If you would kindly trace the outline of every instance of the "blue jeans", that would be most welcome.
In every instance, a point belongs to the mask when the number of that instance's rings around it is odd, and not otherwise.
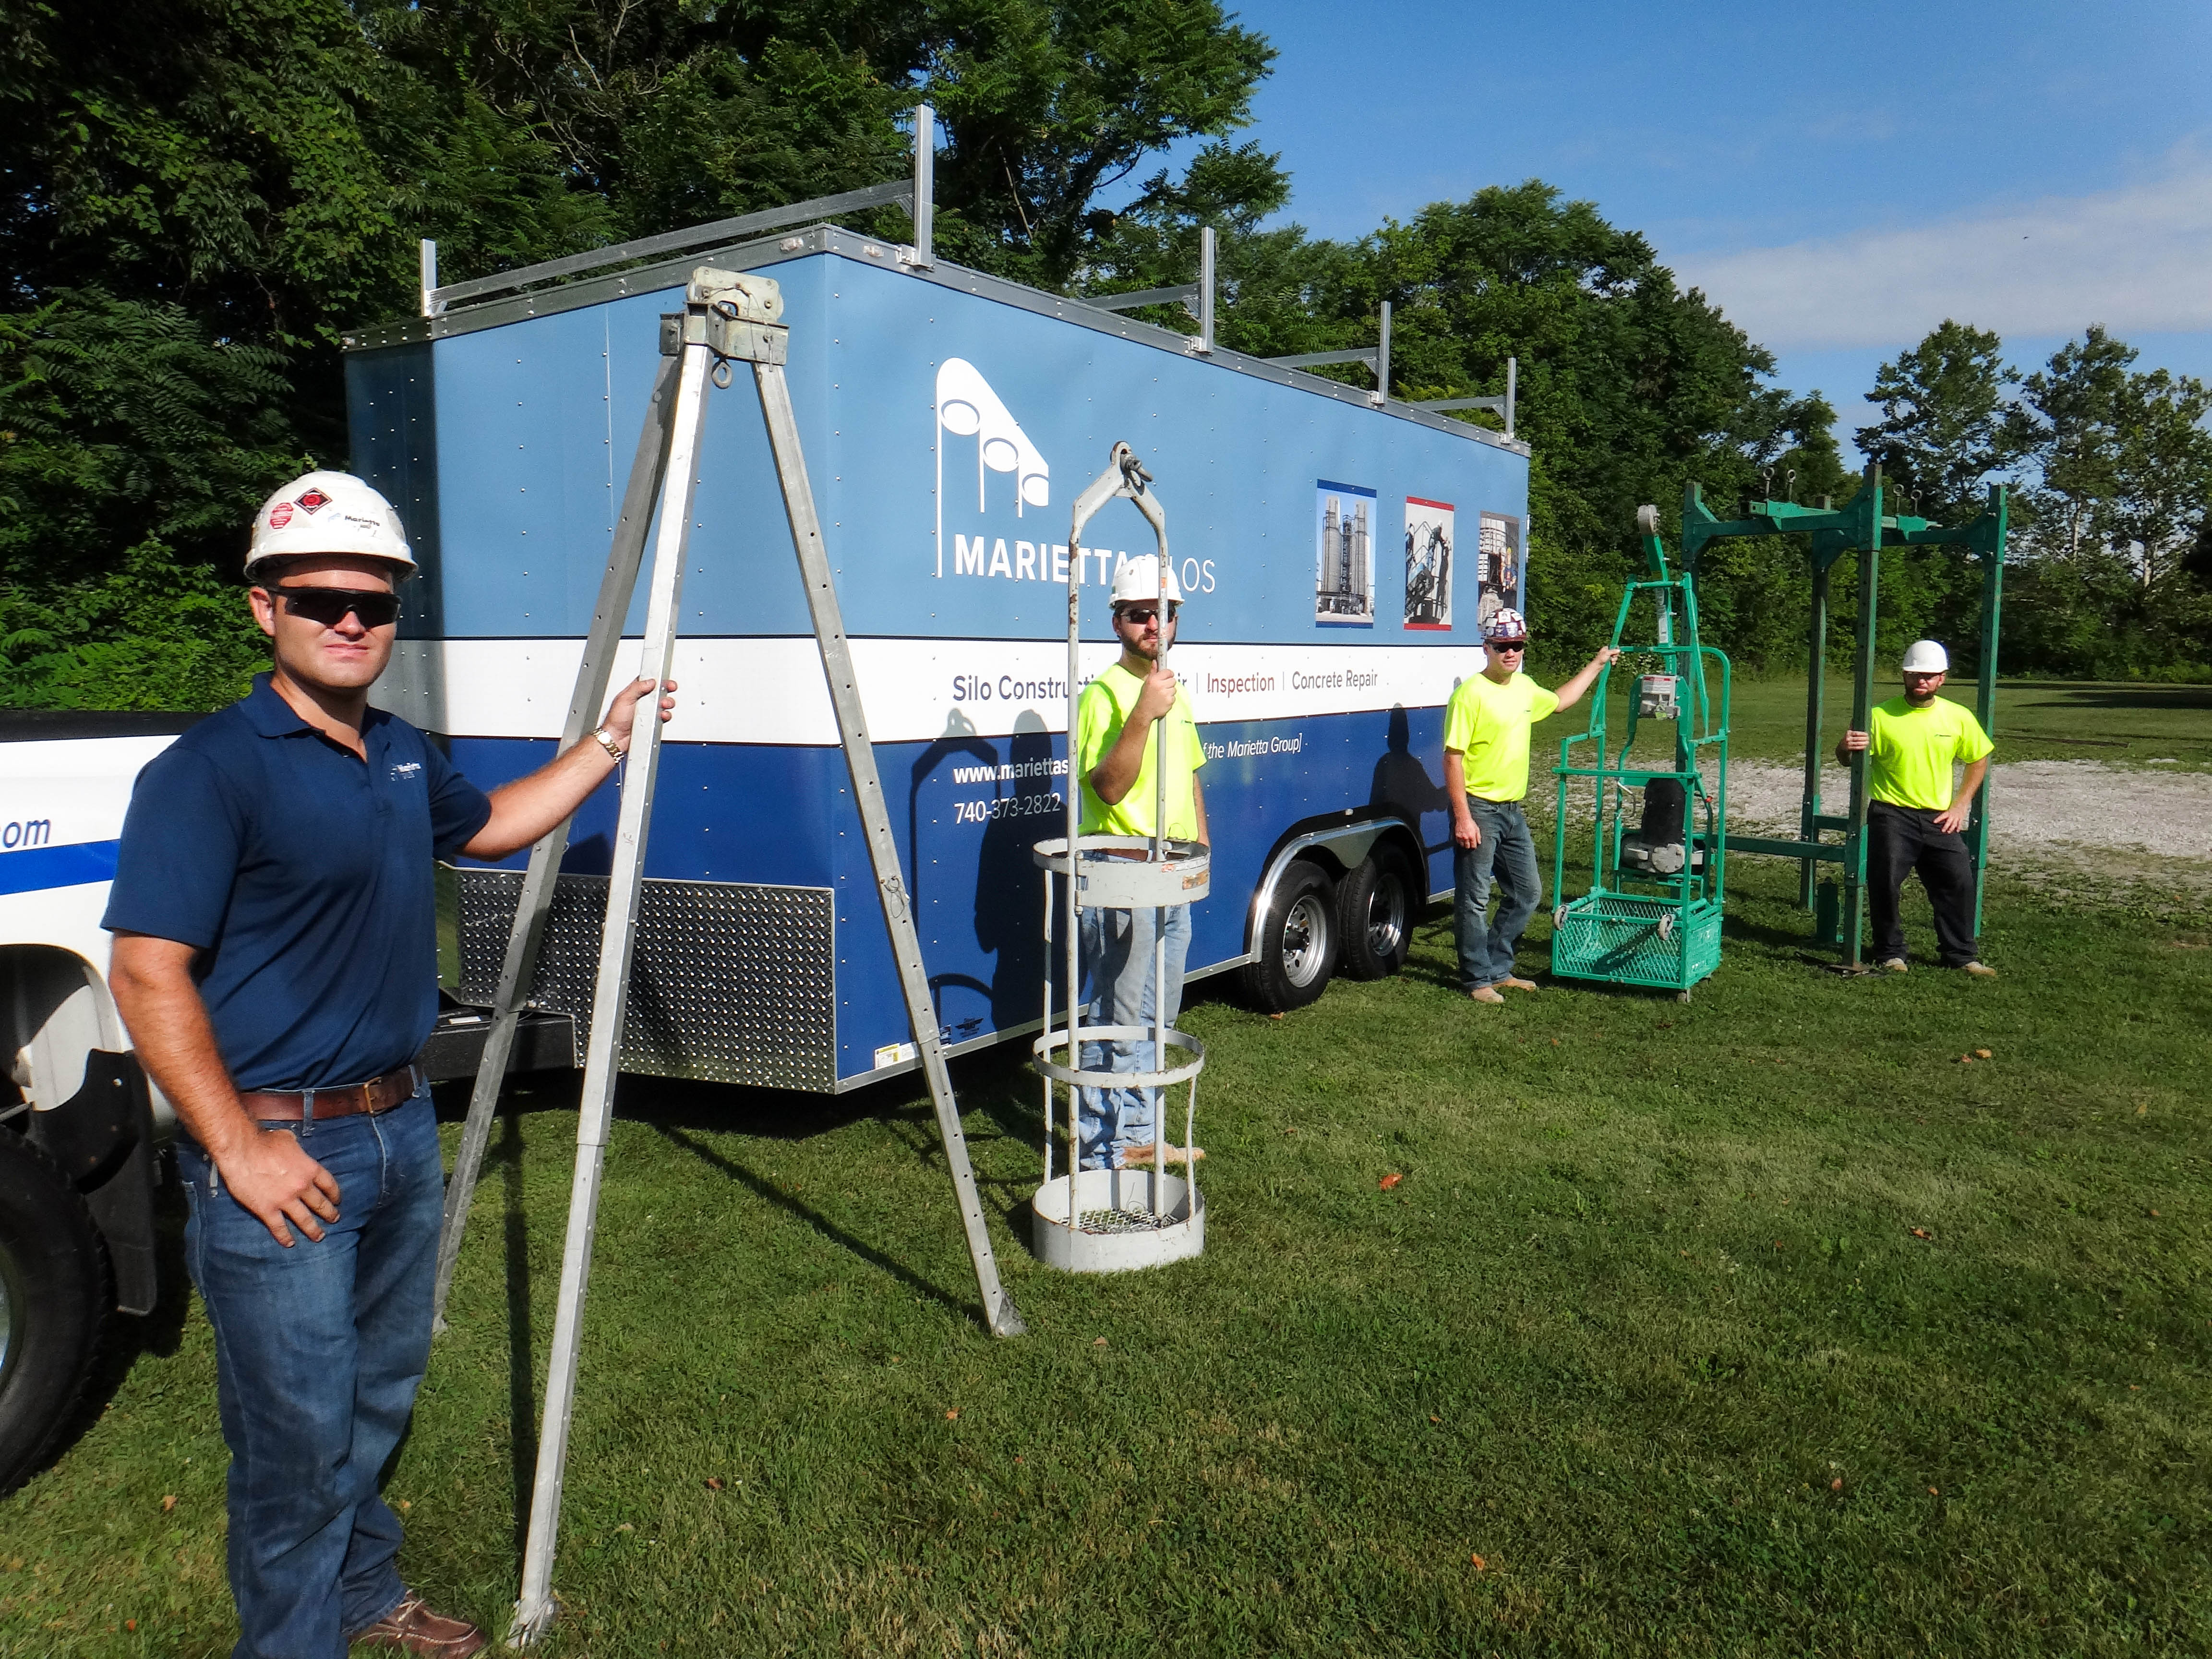
[[[1462,990],[1492,986],[1514,975],[1516,948],[1542,896],[1542,883],[1534,843],[1520,802],[1496,802],[1470,794],[1466,799],[1481,839],[1476,848],[1455,848],[1455,937]],[[1486,927],[1484,920],[1494,876],[1499,896],[1498,911]]]
[[[228,1576],[242,1631],[233,1659],[345,1659],[348,1638],[387,1614],[405,1594],[396,1565],[401,1525],[379,1493],[380,1474],[404,1435],[428,1355],[435,1253],[442,1212],[442,1167],[427,1084],[413,1099],[391,1110],[285,1126],[340,1184],[339,1218],[317,1243],[294,1228],[289,1249],[228,1193],[201,1147],[179,1135],[176,1155],[188,1197],[186,1261],[215,1331],[220,1421],[232,1459],[228,1479]]]
[[[1084,1017],[1086,1024],[1150,1026],[1153,1021],[1153,959],[1157,909],[1084,908],[1080,913],[1080,956],[1090,977],[1091,998]],[[1079,1089],[1078,1118],[1079,1161],[1081,1169],[1116,1169],[1127,1151],[1153,1142],[1158,1091],[1156,1088]],[[1155,1063],[1150,1039],[1083,1043],[1081,1069],[1129,1072],[1170,1070],[1182,1051],[1170,1048],[1164,1063]],[[1189,905],[1165,907],[1164,1023],[1172,1028],[1179,1011],[1191,926]]]

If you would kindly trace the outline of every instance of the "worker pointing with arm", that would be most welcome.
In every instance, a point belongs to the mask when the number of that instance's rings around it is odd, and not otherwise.
[[[1554,694],[1522,672],[1529,636],[1523,617],[1513,609],[1501,609],[1484,626],[1486,666],[1455,689],[1445,716],[1443,771],[1455,846],[1455,933],[1462,989],[1475,1002],[1501,1004],[1500,988],[1534,992],[1538,986],[1514,973],[1518,939],[1542,898],[1542,884],[1536,853],[1521,804],[1527,792],[1532,724],[1576,703],[1620,651],[1606,646]],[[1496,918],[1485,926],[1493,877],[1500,894]]]
[[[143,770],[133,789],[104,926],[114,933],[111,986],[142,1063],[177,1110],[177,1163],[187,1197],[186,1262],[214,1329],[221,1426],[229,1451],[228,1571],[241,1628],[239,1659],[342,1659],[351,1644],[467,1659],[487,1642],[476,1626],[434,1613],[399,1577],[400,1522],[378,1492],[380,1472],[404,1436],[427,1359],[444,1180],[428,1086],[410,1062],[433,1029],[438,1003],[433,860],[459,854],[494,860],[532,844],[615,771],[653,683],[641,678],[616,696],[599,729],[538,770],[485,796],[417,728],[367,701],[393,651],[401,580],[416,568],[399,519],[378,491],[354,476],[320,471],[293,481],[259,509],[246,563],[254,619],[272,643],[272,665],[243,700],[198,723]]]
[[[1908,647],[1901,664],[1905,694],[1874,707],[1868,731],[1847,730],[1834,752],[1839,764],[1849,765],[1856,754],[1867,755],[1869,797],[1867,878],[1871,904],[1875,961],[1882,970],[1902,974],[1909,968],[1899,903],[1903,882],[1916,869],[1931,902],[1942,964],[1976,977],[1995,977],[1995,971],[1978,960],[1974,928],[1974,871],[1962,834],[1970,821],[1972,803],[1986,776],[1993,744],[1971,711],[1937,695],[1948,672],[1948,655],[1941,643],[1923,639]],[[1964,774],[1954,794],[1954,763],[1964,763]]]

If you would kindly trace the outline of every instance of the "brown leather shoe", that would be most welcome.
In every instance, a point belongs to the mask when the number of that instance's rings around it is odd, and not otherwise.
[[[488,1646],[489,1638],[481,1628],[465,1621],[441,1615],[430,1610],[420,1595],[409,1590],[397,1607],[380,1620],[349,1638],[355,1646],[390,1649],[434,1659],[468,1659]]]
[[[1494,988],[1516,990],[1532,993],[1539,990],[1539,986],[1533,981],[1516,976],[1509,976],[1495,982]]]

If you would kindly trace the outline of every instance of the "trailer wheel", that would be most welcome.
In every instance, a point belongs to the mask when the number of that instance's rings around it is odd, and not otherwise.
[[[1340,971],[1354,980],[1370,981],[1391,976],[1399,971],[1410,951],[1414,911],[1412,884],[1401,854],[1386,846],[1379,846],[1347,876],[1339,889],[1340,937]]]
[[[9,1490],[38,1461],[67,1420],[81,1395],[96,1354],[111,1298],[106,1250],[85,1201],[52,1159],[18,1133],[0,1130],[0,1492]]]
[[[1304,1006],[1318,999],[1326,988],[1337,960],[1340,914],[1331,880],[1316,865],[1301,860],[1290,864],[1278,881],[1267,911],[1261,921],[1255,959],[1244,969],[1247,988],[1263,1012],[1280,1012]]]

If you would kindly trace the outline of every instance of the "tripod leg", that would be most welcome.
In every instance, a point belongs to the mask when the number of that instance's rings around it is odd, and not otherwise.
[[[613,850],[580,1114],[575,1165],[525,1555],[522,1587],[508,1640],[525,1645],[548,1629],[556,1610],[550,1590],[568,1437],[574,1413],[580,1339],[613,1096],[617,1083],[645,853],[660,742],[658,696],[643,702],[633,732]],[[683,347],[653,559],[642,672],[664,681],[671,668],[704,416],[709,351],[698,344]]]
[[[480,1062],[455,1167],[447,1189],[434,1291],[434,1331],[445,1329],[444,1312],[483,1158],[520,1019],[530,994],[571,821],[565,820],[534,846],[520,893],[495,1003],[495,1018]],[[672,408],[680,359],[664,358],[652,393],[558,751],[562,752],[582,739],[605,706],[612,663],[632,596],[654,503],[658,500],[667,459]]]
[[[914,1034],[927,1079],[988,1323],[995,1335],[1020,1334],[1026,1328],[1000,1283],[947,1069],[914,921],[805,463],[784,370],[780,363],[755,362],[753,368],[817,641]]]

